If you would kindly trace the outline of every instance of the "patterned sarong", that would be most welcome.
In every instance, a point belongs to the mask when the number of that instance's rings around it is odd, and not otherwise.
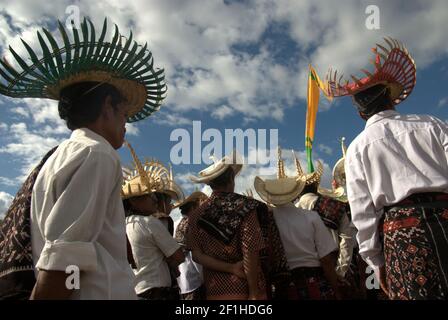
[[[335,299],[333,290],[324,275],[322,267],[299,267],[291,270],[293,280],[297,293],[297,300],[330,300]]]
[[[385,209],[385,216],[383,228],[384,232],[384,250],[386,266],[387,281],[390,299],[405,300],[436,299],[448,299],[448,194],[436,194],[419,194],[413,195],[396,205]]]
[[[46,161],[53,154],[57,147],[55,147],[46,154],[38,165],[27,178],[13,200],[0,227],[0,299],[28,299],[35,284],[34,265],[32,257],[30,217],[31,203],[31,198],[33,187],[39,172]]]

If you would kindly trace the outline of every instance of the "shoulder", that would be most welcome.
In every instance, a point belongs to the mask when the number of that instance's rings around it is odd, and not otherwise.
[[[304,210],[303,213],[306,214],[307,219],[314,224],[314,223],[318,223],[321,222],[321,218],[317,211],[310,210]]]
[[[307,193],[303,195],[302,195],[297,203],[297,207],[310,210],[315,204],[318,199],[318,195],[311,193]]]

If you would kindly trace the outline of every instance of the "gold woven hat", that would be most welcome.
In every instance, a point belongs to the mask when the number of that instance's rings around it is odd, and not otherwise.
[[[293,155],[294,157],[297,175],[298,176],[305,176],[306,182],[306,186],[311,185],[316,183],[319,184],[323,173],[323,166],[321,162],[317,160],[317,170],[311,173],[305,174],[302,169],[300,162],[297,157],[294,151],[293,150]]]
[[[285,173],[284,163],[281,157],[281,149],[278,147],[278,152],[277,179],[268,179],[264,180],[258,176],[254,179],[254,188],[261,198],[268,204],[276,206],[283,205],[291,202],[299,196],[306,184],[306,178],[303,174],[292,177],[287,177]]]
[[[154,192],[164,193],[170,196],[176,203],[184,201],[184,196],[181,188],[176,183],[174,180],[172,168],[168,169],[161,163],[156,160],[146,160],[144,165],[141,163],[131,145],[127,142],[125,142],[129,149],[134,160],[135,166],[134,170],[127,168],[123,168],[124,180],[122,191],[122,198],[126,199],[140,196]]]
[[[241,171],[243,164],[243,159],[239,153],[234,149],[230,154],[226,156],[219,160],[218,160],[213,156],[209,157],[215,162],[210,166],[203,170],[198,173],[198,177],[192,176],[189,178],[195,183],[203,183],[207,184],[222,174],[230,167],[232,167],[235,173],[235,177]]]
[[[173,207],[174,208],[181,207],[189,203],[196,201],[202,202],[208,198],[207,195],[200,191],[195,191],[191,194],[181,202],[180,202]]]

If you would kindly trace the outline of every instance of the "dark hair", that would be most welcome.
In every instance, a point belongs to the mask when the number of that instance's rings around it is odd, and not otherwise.
[[[394,106],[390,94],[390,89],[386,85],[382,84],[377,84],[358,93],[353,96],[353,100],[359,112],[367,118],[369,118],[374,115],[382,111],[391,109]]]
[[[188,214],[192,209],[198,205],[199,201],[200,200],[196,200],[191,202],[185,204],[185,205],[179,207],[180,210],[182,215],[188,215]]]
[[[302,192],[301,191],[301,195],[307,194],[308,193],[312,193],[317,194],[318,190],[318,183],[311,183],[313,184],[306,185]]]
[[[132,214],[131,210],[132,212],[132,206],[129,200],[130,199],[125,199],[121,202],[123,202],[123,205],[125,213],[125,217],[127,217],[131,215]]]
[[[229,166],[221,175],[209,182],[209,186],[213,189],[220,187],[225,186],[229,184],[231,180],[234,175],[234,171],[232,167]]]
[[[124,101],[124,98],[115,87],[110,84],[91,81],[89,82],[82,82],[71,85],[62,89],[60,93],[60,100],[58,106],[59,116],[66,121],[67,126],[70,130],[74,130],[80,128],[96,121],[101,113],[103,105],[107,97],[111,96],[111,103],[114,108],[120,103]]]

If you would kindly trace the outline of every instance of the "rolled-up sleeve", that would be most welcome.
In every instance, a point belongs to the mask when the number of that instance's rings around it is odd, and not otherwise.
[[[36,264],[36,268],[46,270],[65,271],[68,266],[75,265],[82,271],[95,270],[98,264],[98,257],[96,240],[103,227],[111,197],[116,193],[117,184],[120,184],[119,167],[117,160],[107,153],[95,151],[90,151],[77,164],[78,168],[67,168],[56,173],[46,192],[59,194],[51,208],[46,208],[49,214],[38,223],[45,242],[39,258]],[[44,197],[55,197],[51,194],[45,194]]]

